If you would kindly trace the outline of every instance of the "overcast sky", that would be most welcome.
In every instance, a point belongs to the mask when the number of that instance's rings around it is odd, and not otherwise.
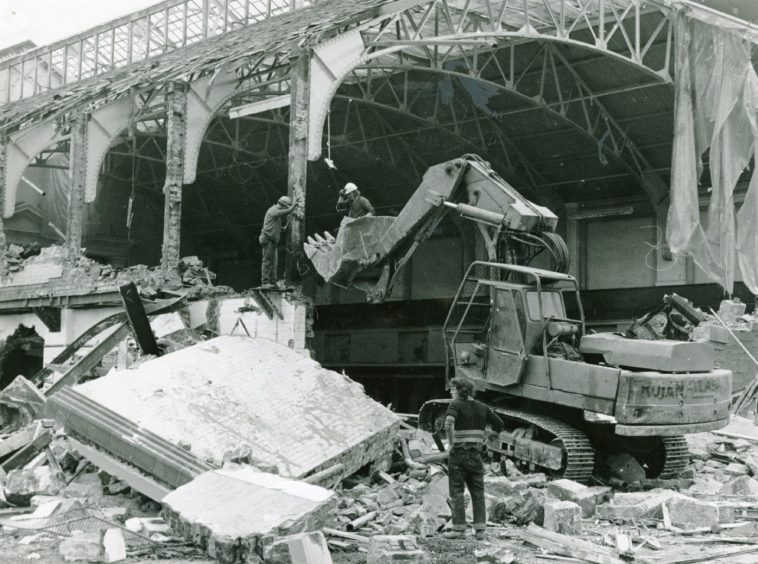
[[[0,49],[4,48],[28,39],[39,45],[46,45],[119,17],[159,3],[159,0],[0,0]]]

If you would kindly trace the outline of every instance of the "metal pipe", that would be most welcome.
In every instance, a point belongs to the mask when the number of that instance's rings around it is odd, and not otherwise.
[[[348,532],[352,532],[358,529],[372,520],[377,517],[378,513],[377,511],[372,511],[356,519],[347,524],[346,528]]]
[[[321,483],[341,473],[346,469],[343,463],[339,463],[330,467],[306,477],[303,481],[307,483],[314,484]]]
[[[421,463],[417,462],[412,459],[410,451],[407,442],[405,438],[401,438],[401,446],[404,458],[404,462],[409,468],[421,470],[427,468],[427,466]]]

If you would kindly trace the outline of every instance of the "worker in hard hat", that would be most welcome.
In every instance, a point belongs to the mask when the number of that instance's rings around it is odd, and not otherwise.
[[[338,201],[335,208],[339,212],[347,212],[347,217],[354,219],[366,216],[373,216],[375,212],[373,207],[367,198],[361,195],[356,185],[349,181],[340,192]]]
[[[264,217],[263,224],[259,239],[262,251],[261,274],[261,287],[265,289],[272,289],[276,287],[277,269],[277,247],[281,237],[282,226],[282,219],[292,213],[297,206],[297,202],[293,203],[289,196],[281,196],[277,202],[268,209]]]

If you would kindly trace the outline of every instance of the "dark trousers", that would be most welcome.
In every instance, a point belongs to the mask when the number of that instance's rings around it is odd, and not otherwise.
[[[262,253],[261,272],[261,285],[270,284],[274,284],[276,281],[277,269],[277,243],[266,237],[261,236],[260,241]]]
[[[452,515],[453,529],[457,531],[464,531],[466,527],[466,517],[464,491],[467,487],[472,500],[473,508],[473,526],[475,530],[484,530],[486,526],[486,512],[484,490],[484,474],[483,463],[480,451],[472,449],[463,449],[458,447],[451,452],[448,462],[449,493],[452,504]]]

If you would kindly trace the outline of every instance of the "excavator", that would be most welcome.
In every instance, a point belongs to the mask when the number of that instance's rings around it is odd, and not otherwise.
[[[612,333],[593,333],[586,328],[577,281],[569,272],[567,244],[555,232],[558,216],[526,199],[477,155],[466,156],[428,168],[418,189],[396,217],[344,218],[336,235],[327,234],[309,237],[303,248],[319,274],[329,283],[364,291],[370,303],[387,300],[397,279],[417,248],[431,235],[447,213],[456,213],[477,226],[488,257],[470,264],[457,291],[443,327],[446,355],[446,379],[464,375],[474,384],[478,399],[490,405],[506,424],[506,430],[487,444],[488,450],[503,462],[507,459],[554,476],[587,483],[593,475],[601,475],[607,458],[622,453],[632,455],[650,478],[675,478],[690,461],[684,434],[718,429],[728,424],[732,372],[714,368],[714,353],[709,343],[638,339]],[[419,414],[419,427],[439,435],[450,399],[436,399],[424,403]]]

